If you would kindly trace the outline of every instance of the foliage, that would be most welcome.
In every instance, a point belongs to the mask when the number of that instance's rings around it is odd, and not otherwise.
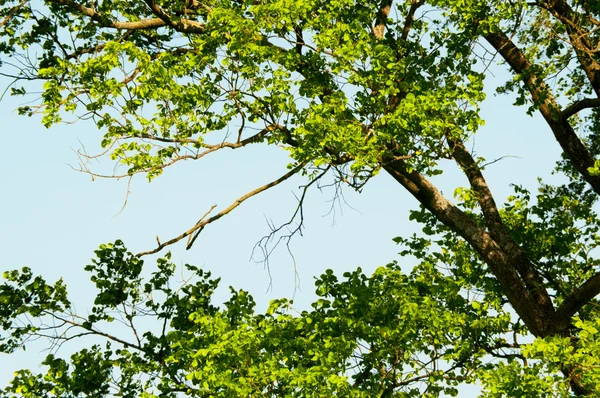
[[[511,315],[501,300],[479,295],[478,287],[467,279],[439,269],[445,267],[464,267],[462,254],[442,250],[446,258],[428,250],[421,239],[410,242],[421,262],[407,276],[395,262],[380,268],[369,278],[359,270],[345,273],[341,282],[330,270],[315,280],[317,297],[311,309],[295,315],[292,302],[285,299],[273,301],[264,314],[256,314],[252,297],[245,291],[231,289],[231,298],[220,307],[213,304],[211,298],[219,282],[197,267],[185,265],[190,277],[183,286],[172,287],[176,266],[169,261],[170,255],[158,260],[154,272],[147,278],[140,277],[142,261],[127,251],[120,241],[100,247],[92,264],[86,267],[97,288],[95,304],[87,318],[77,315],[66,297],[66,287],[59,281],[51,286],[27,270],[5,272],[6,283],[0,287],[0,299],[3,304],[21,296],[22,302],[4,306],[4,329],[11,333],[3,339],[3,352],[10,353],[32,338],[39,336],[51,338],[59,346],[77,337],[98,342],[63,359],[51,352],[43,362],[45,371],[39,375],[27,370],[17,372],[11,384],[2,392],[2,396],[105,396],[109,394],[126,397],[177,396],[178,391],[189,396],[246,396],[259,393],[264,396],[437,396],[441,393],[457,396],[459,384],[483,380],[491,397],[497,391],[550,391],[564,379],[537,379],[547,365],[549,374],[555,374],[556,363],[563,363],[565,354],[570,361],[598,362],[587,355],[572,353],[568,341],[539,341],[524,346],[505,340],[513,328]],[[577,321],[587,349],[599,347],[598,332],[591,324]],[[505,374],[516,374],[514,369],[531,375],[533,387],[505,379]],[[112,321],[127,325],[116,333],[103,332]],[[489,362],[490,355],[509,358],[508,364]],[[533,365],[519,365],[517,358],[531,358]],[[145,330],[149,318],[152,327]]]
[[[89,317],[74,314],[61,281],[51,286],[28,270],[8,272],[1,291],[2,351],[12,352],[33,336],[45,336],[58,343],[90,335],[106,340],[63,360],[52,355],[45,360],[45,376],[22,370],[4,393],[20,396],[104,396],[110,392],[124,396],[224,395],[393,396],[456,394],[456,384],[481,382],[484,396],[557,396],[598,394],[598,300],[600,289],[597,253],[599,224],[594,208],[600,191],[600,57],[600,9],[596,2],[561,0],[512,1],[384,0],[213,0],[144,1],[0,0],[1,74],[9,79],[12,96],[35,95],[42,83],[41,96],[18,111],[29,116],[41,114],[45,127],[73,119],[91,119],[102,133],[102,152],[127,170],[116,178],[141,174],[152,180],[176,162],[200,159],[220,150],[261,143],[281,147],[289,153],[291,163],[283,176],[242,196],[212,217],[212,208],[186,232],[134,257],[120,242],[100,247],[89,270],[99,291]],[[347,273],[341,282],[330,272],[317,279],[318,300],[311,309],[294,316],[288,301],[274,302],[267,314],[256,314],[249,294],[236,290],[223,308],[209,302],[217,283],[198,268],[188,267],[197,280],[177,290],[168,287],[174,268],[165,257],[149,280],[142,279],[143,257],[187,238],[189,249],[203,229],[247,200],[301,172],[309,178],[294,216],[301,218],[305,191],[326,174],[358,190],[380,171],[388,173],[422,205],[410,218],[423,224],[423,235],[395,239],[420,263],[407,275],[394,263],[367,277],[359,271]],[[514,77],[495,89],[500,93],[512,93],[527,114],[540,113],[563,154],[555,171],[565,182],[554,187],[542,182],[535,198],[530,187],[514,186],[514,194],[500,207],[484,179],[485,160],[473,156],[466,145],[482,124],[478,106],[485,97],[484,82],[497,55]],[[161,334],[150,328],[129,341],[100,330],[117,316],[135,332],[134,318],[144,314],[163,324]],[[468,180],[451,201],[428,179],[445,171],[450,158]],[[32,318],[64,322],[56,327],[28,322]],[[96,176],[87,166],[90,155],[83,154],[82,170]]]

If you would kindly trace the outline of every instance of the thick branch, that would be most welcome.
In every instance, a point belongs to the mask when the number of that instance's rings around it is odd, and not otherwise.
[[[576,54],[581,66],[585,72],[588,79],[597,96],[600,96],[600,64],[597,60],[597,54],[598,50],[590,41],[590,32],[584,30],[582,24],[585,18],[573,10],[567,2],[563,0],[549,0],[541,5],[550,11],[556,18],[562,22],[568,34],[572,46]]]
[[[595,160],[592,155],[581,141],[572,127],[567,121],[561,118],[560,107],[554,99],[548,86],[542,80],[537,78],[533,66],[518,47],[501,31],[485,34],[485,39],[498,51],[507,62],[515,73],[521,75],[526,86],[530,92],[533,100],[539,107],[540,112],[552,130],[556,139],[566,155],[577,170],[592,187],[596,193],[600,194],[600,176],[592,176],[588,170],[594,166]]]
[[[401,40],[405,41],[407,40],[409,33],[414,21],[414,17],[416,12],[418,8],[424,4],[424,0],[412,0],[410,8],[406,17],[401,36]]]
[[[600,293],[600,273],[597,273],[576,289],[570,296],[566,298],[556,311],[553,321],[557,330],[562,330],[569,326],[572,316],[574,315],[584,306]]]
[[[386,22],[390,12],[393,0],[382,0],[378,11],[373,32],[374,36],[378,39],[382,39],[384,35],[386,24]]]
[[[205,28],[204,25],[196,21],[191,20],[187,19],[171,18],[154,0],[145,0],[145,2],[151,10],[153,14],[157,16],[160,20],[164,21],[167,25],[175,29],[180,32],[189,33],[204,33]]]
[[[467,241],[479,254],[503,287],[510,302],[517,313],[534,336],[543,336],[547,334],[546,328],[545,313],[532,298],[515,269],[514,265],[492,238],[467,215],[446,199],[436,187],[421,174],[415,171],[409,172],[407,164],[403,160],[384,165],[384,169],[406,189],[426,208],[430,211],[443,223]]]
[[[479,166],[459,138],[454,138],[448,135],[448,142],[454,158],[467,177],[472,188],[477,193],[477,198],[491,236],[500,246],[510,259],[512,264],[516,268],[540,310],[545,313],[544,319],[546,320],[554,314],[554,308],[550,297],[537,270],[524,252],[512,239],[501,218],[496,204],[490,189],[483,175]]]
[[[2,27],[14,16],[17,11],[25,5],[28,1],[29,0],[23,0],[21,3],[14,7],[13,8],[5,17],[1,22],[0,20],[0,27]]]

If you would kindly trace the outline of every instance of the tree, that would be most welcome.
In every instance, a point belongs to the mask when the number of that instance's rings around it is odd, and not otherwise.
[[[25,371],[6,392],[16,394],[72,394],[105,395],[112,367],[118,364],[122,394],[138,394],[137,377],[142,372],[167,396],[181,390],[196,396],[262,393],[266,395],[383,395],[452,393],[455,383],[481,381],[488,396],[520,396],[589,395],[599,392],[597,324],[600,281],[594,250],[598,243],[598,218],[593,208],[600,191],[599,129],[600,83],[599,7],[595,2],[558,0],[520,1],[319,1],[142,1],[84,2],[53,0],[37,2],[1,1],[3,74],[13,78],[12,95],[26,95],[43,81],[43,92],[37,103],[19,108],[24,115],[42,114],[47,128],[71,114],[93,120],[103,133],[104,154],[128,168],[121,178],[143,173],[150,181],[175,162],[202,158],[216,151],[260,143],[280,146],[290,154],[289,170],[279,178],[244,195],[216,214],[211,209],[186,232],[136,256],[130,255],[120,243],[102,247],[91,269],[100,290],[91,319],[71,315],[62,284],[49,285],[25,271],[8,273],[2,293],[6,351],[22,345],[23,338],[44,333],[43,328],[15,323],[22,314],[57,317],[70,325],[120,344],[118,351],[97,346],[71,357],[71,371],[65,361],[50,357],[44,362],[50,369],[45,381]],[[248,199],[300,172],[308,177],[307,189],[326,174],[333,174],[339,183],[359,189],[381,170],[390,174],[422,207],[411,216],[423,225],[424,237],[396,238],[421,263],[407,276],[392,265],[367,278],[356,271],[340,283],[329,273],[317,280],[322,300],[296,318],[283,311],[285,302],[274,303],[268,314],[255,315],[248,295],[235,291],[225,310],[209,305],[212,282],[194,267],[200,282],[183,289],[184,297],[172,296],[166,281],[172,273],[168,260],[160,260],[153,280],[144,286],[139,278],[140,257],[186,239],[189,249],[201,231]],[[562,185],[541,184],[537,195],[518,185],[503,207],[498,205],[484,177],[485,161],[466,149],[470,138],[482,123],[478,105],[485,97],[483,80],[496,55],[515,76],[497,91],[513,91],[528,114],[540,112],[564,156],[554,171],[565,178]],[[168,295],[164,302],[148,298],[148,313],[164,322],[162,334],[148,334],[136,344],[103,333],[95,326],[118,307],[126,322],[153,290]],[[462,171],[469,185],[456,190],[454,202],[444,196],[429,179],[448,168],[448,158]],[[524,345],[522,336],[535,337],[534,343]],[[221,333],[229,338],[220,343],[215,336]],[[486,362],[489,357],[502,358],[503,362]]]

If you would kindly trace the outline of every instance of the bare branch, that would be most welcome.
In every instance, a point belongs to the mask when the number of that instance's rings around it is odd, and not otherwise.
[[[121,344],[126,347],[132,348],[143,352],[143,347],[126,341],[110,334],[91,328],[87,328],[83,326],[83,325],[68,319],[62,316],[53,313],[47,312],[47,314],[60,321],[73,326],[87,330],[94,335],[98,335],[104,337]]]
[[[290,255],[294,259],[289,243],[296,234],[302,235],[302,229],[304,225],[304,219],[303,206],[309,188],[316,183],[330,170],[332,166],[328,165],[325,169],[311,180],[308,184],[301,186],[302,192],[298,199],[298,203],[292,215],[288,221],[276,227],[272,223],[267,220],[268,224],[271,229],[270,233],[262,237],[255,245],[252,250],[251,259],[254,259],[254,252],[259,248],[263,255],[263,260],[255,261],[258,263],[264,263],[269,272],[269,258],[272,252],[284,241]],[[274,240],[275,236],[285,228],[290,227],[299,216],[299,221],[293,229],[289,230],[287,234],[280,236],[272,246],[269,244]]]
[[[488,166],[492,165],[502,160],[509,158],[514,158],[521,159],[520,157],[512,155],[503,155],[505,156],[501,156],[491,161],[485,163],[480,166],[481,171],[482,170]]]
[[[189,236],[188,241],[186,245],[186,247],[191,247],[195,241],[202,229],[199,229],[199,230],[195,232],[195,234]],[[206,217],[216,208],[216,205],[213,205],[199,220],[196,224],[197,225],[203,222]],[[157,235],[157,241],[160,246],[160,242]]]
[[[127,207],[129,196],[131,193],[131,189],[130,191],[131,185],[131,183],[133,176],[130,176],[127,182],[127,185],[125,197],[123,204],[121,208],[112,218],[114,218],[124,211],[123,210]]]
[[[165,247],[173,244],[197,232],[199,232],[207,225],[219,219],[233,210],[246,200],[283,182],[301,170],[306,165],[303,163],[298,165],[288,172],[279,178],[252,191],[251,191],[235,200],[231,205],[215,215],[207,219],[197,223],[191,228],[180,235],[167,241],[162,243],[156,248],[152,250],[139,253],[135,256],[140,257],[146,255],[157,253]],[[193,243],[193,239],[185,248],[189,250]]]

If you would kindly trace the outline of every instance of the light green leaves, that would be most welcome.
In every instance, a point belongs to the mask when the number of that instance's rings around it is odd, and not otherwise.
[[[351,163],[350,172],[358,177],[371,174],[396,156],[409,157],[411,166],[431,174],[437,172],[436,164],[445,154],[440,144],[445,134],[471,134],[480,124],[477,105],[482,99],[482,77],[472,70],[472,61],[468,56],[470,43],[438,21],[413,20],[407,33],[403,20],[388,16],[385,37],[380,41],[373,36],[372,25],[378,14],[378,3],[273,0],[261,3],[214,2],[196,11],[184,10],[183,1],[160,5],[168,15],[174,12],[172,21],[182,18],[204,27],[184,39],[172,28],[155,29],[156,17],[140,2],[111,2],[86,13],[67,5],[50,5],[52,18],[44,18],[46,28],[28,26],[25,11],[9,20],[25,32],[6,52],[32,45],[42,46],[41,61],[21,70],[23,75],[46,81],[40,103],[24,113],[44,113],[43,124],[48,127],[67,119],[69,113],[94,120],[104,133],[102,145],[114,160],[127,166],[127,174],[143,173],[151,180],[176,161],[200,158],[185,152],[211,148],[209,144],[223,142],[235,128],[243,136],[276,124],[285,126],[285,130],[270,129],[268,144],[285,144],[294,161],[317,165]],[[114,30],[116,22],[130,21],[131,31]],[[409,12],[410,2],[401,2],[395,6],[401,14]],[[139,21],[149,21],[150,29],[134,28]]]
[[[56,336],[81,339],[88,335],[105,340],[105,346],[94,345],[63,359],[57,353],[46,357],[44,375],[36,375],[28,371],[20,371],[4,393],[24,397],[49,394],[104,396],[109,393],[121,393],[132,397],[180,390],[191,397],[213,394],[280,396],[334,396],[369,397],[389,390],[404,396],[419,396],[426,387],[428,396],[455,395],[457,384],[471,381],[470,374],[480,366],[480,360],[485,351],[508,326],[487,308],[469,301],[462,290],[469,286],[439,272],[431,262],[425,261],[409,275],[404,274],[396,263],[381,267],[369,278],[359,270],[345,273],[340,280],[331,270],[316,279],[318,299],[310,309],[297,314],[288,300],[275,300],[265,314],[255,313],[253,298],[245,291],[231,289],[231,298],[219,308],[212,303],[212,296],[219,282],[194,266],[186,266],[190,276],[183,286],[173,288],[175,266],[166,258],[159,259],[155,270],[148,278],[140,276],[142,262],[128,252],[121,241],[99,247],[96,258],[87,268],[97,288],[95,304],[89,316],[76,315],[67,301],[62,307],[48,306],[46,296],[33,296],[27,304],[15,302],[14,311],[1,313],[3,322],[11,322],[28,314],[41,314],[48,320],[68,320],[68,324],[55,326]],[[2,285],[3,301],[12,302],[22,295],[32,280],[52,291],[64,291],[62,285],[51,286],[25,269],[23,274],[15,271],[6,274],[10,281]],[[7,339],[30,338],[42,333],[36,328],[24,330],[4,328]],[[125,321],[126,327],[105,332],[106,322],[116,318]],[[142,319],[155,321],[150,329],[140,327]],[[25,287],[8,289],[14,283]]]

